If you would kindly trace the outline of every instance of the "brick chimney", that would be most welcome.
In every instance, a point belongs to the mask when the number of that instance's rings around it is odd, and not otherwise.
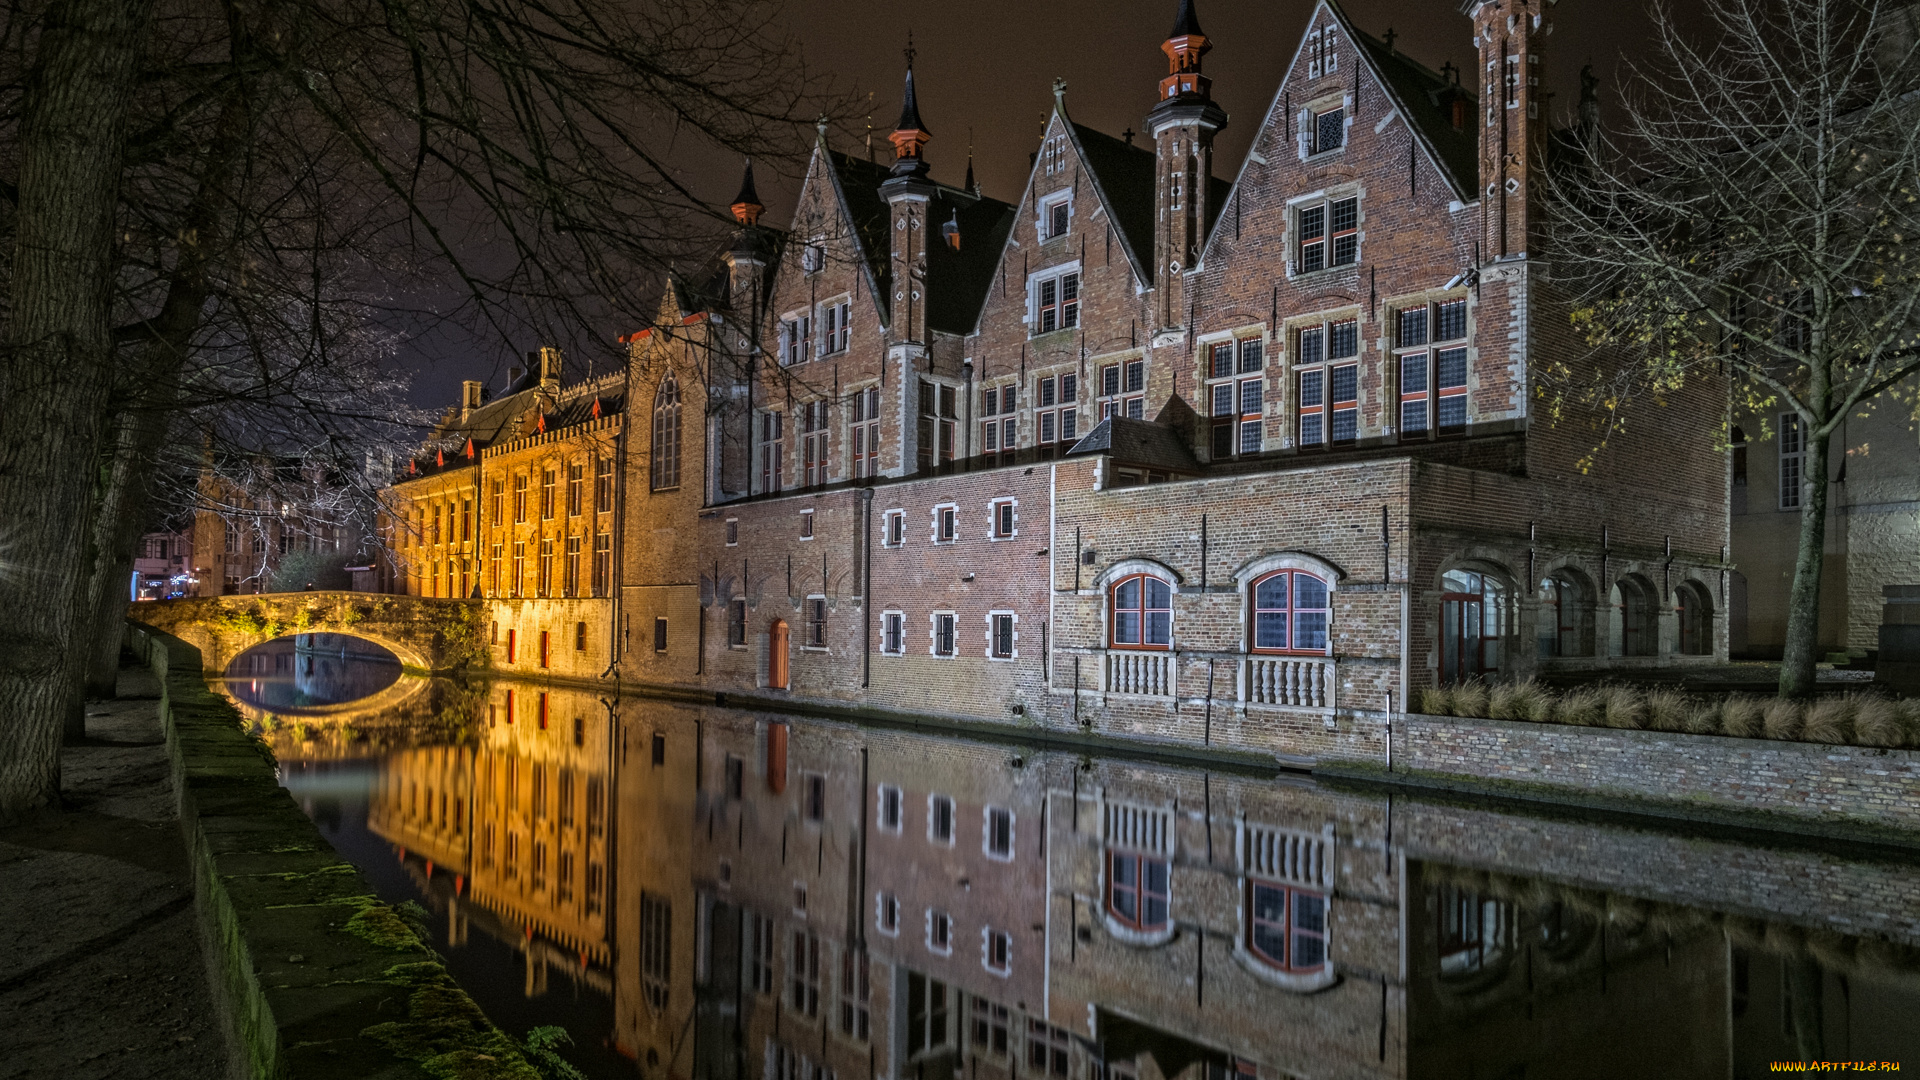
[[[461,405],[459,414],[462,421],[466,420],[471,413],[479,408],[482,403],[482,382],[477,380],[467,380],[462,383]]]

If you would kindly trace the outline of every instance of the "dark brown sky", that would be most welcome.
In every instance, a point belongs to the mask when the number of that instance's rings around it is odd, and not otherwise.
[[[917,48],[916,72],[922,116],[936,138],[927,151],[938,179],[958,183],[964,172],[970,126],[978,176],[987,194],[1012,200],[1025,184],[1028,153],[1037,147],[1054,77],[1067,79],[1069,112],[1077,121],[1116,134],[1130,126],[1138,130],[1166,64],[1159,47],[1175,17],[1175,0],[916,0],[878,5],[831,0],[788,0],[788,16],[811,66],[832,71],[873,93],[877,154],[898,117],[904,42],[910,28]],[[1315,5],[1311,0],[1196,0],[1199,18],[1214,47],[1205,62],[1217,100],[1231,117],[1217,144],[1216,170],[1226,180],[1234,177]],[[1621,48],[1646,36],[1644,5],[1637,0],[1566,0],[1551,8],[1555,31],[1545,45],[1556,112],[1573,107],[1579,67],[1590,60],[1607,83]],[[1447,59],[1466,69],[1473,58],[1470,24],[1455,0],[1350,0],[1343,9],[1359,29],[1377,36],[1394,27],[1397,46],[1435,69]],[[783,221],[794,194],[791,184],[762,187],[773,217]],[[859,140],[836,137],[836,144],[850,150]]]
[[[964,175],[970,128],[978,177],[986,194],[1011,201],[1020,195],[1050,102],[1053,78],[1067,79],[1069,113],[1079,122],[1114,134],[1139,127],[1167,65],[1159,47],[1174,19],[1176,0],[907,0],[882,4],[854,0],[784,0],[786,17],[810,68],[834,75],[842,89],[872,90],[875,156],[888,160],[885,136],[898,120],[906,37],[913,32],[921,115],[935,137],[927,152],[937,179],[958,184]],[[1298,43],[1315,0],[1196,0],[1199,18],[1214,47],[1204,63],[1218,102],[1231,116],[1217,143],[1216,172],[1232,180]],[[1621,55],[1649,35],[1645,0],[1564,0],[1551,8],[1554,27],[1545,54],[1556,119],[1565,118],[1576,99],[1580,66],[1591,61],[1601,79],[1604,105]],[[414,372],[413,402],[437,410],[458,399],[459,380],[476,377],[501,386],[509,364],[539,343],[476,340],[448,327],[408,341],[401,358]],[[1435,70],[1447,59],[1468,70],[1473,58],[1470,23],[1455,0],[1348,0],[1344,11],[1359,29],[1379,37],[1392,26],[1398,47]],[[738,189],[739,163],[689,148],[682,152],[689,184],[723,207]],[[802,163],[761,162],[755,165],[770,223],[785,225],[794,203]],[[569,377],[619,361],[615,338],[639,328],[623,324],[585,329],[582,335],[603,347],[577,345],[568,353]],[[859,134],[835,133],[835,147],[852,152],[862,143]]]

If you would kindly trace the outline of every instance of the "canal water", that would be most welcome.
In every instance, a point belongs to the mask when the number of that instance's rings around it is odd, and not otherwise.
[[[424,907],[435,947],[495,1021],[517,1036],[540,1024],[565,1027],[575,1043],[566,1056],[587,1076],[708,1080],[1242,1080],[1256,1078],[1760,1077],[1789,1062],[1897,1063],[1920,1070],[1920,866],[1883,850],[1694,831],[1643,821],[1327,784],[1299,774],[1214,771],[1149,758],[1105,759],[1032,744],[647,700],[513,680],[460,685],[386,672],[370,647],[314,642],[314,662],[240,659],[228,685],[279,757],[283,783],[341,853],[361,867],[384,899]]]

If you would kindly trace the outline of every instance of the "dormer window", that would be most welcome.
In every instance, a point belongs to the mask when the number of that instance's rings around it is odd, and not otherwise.
[[[1069,230],[1071,218],[1072,202],[1070,195],[1062,195],[1041,204],[1039,229],[1043,240],[1052,240],[1066,236]]]
[[[1034,287],[1035,315],[1034,334],[1043,334],[1077,326],[1079,310],[1079,275],[1076,270],[1054,276],[1038,279]]]

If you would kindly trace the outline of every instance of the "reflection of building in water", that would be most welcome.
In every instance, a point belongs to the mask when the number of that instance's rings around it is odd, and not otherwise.
[[[1725,887],[1718,857],[1694,847],[1684,863],[1616,856],[1606,890],[1506,876],[1423,861],[1456,818],[1448,808],[1288,782],[739,712],[652,703],[624,706],[614,751],[618,764],[614,1043],[646,1072],[704,1080],[948,1079],[1081,1080],[1557,1075],[1577,1061],[1609,1061],[1627,1076],[1649,1055],[1722,1076],[1732,1063],[1795,1056],[1796,1047],[1900,1038],[1897,1011],[1918,1003],[1887,962],[1836,968],[1806,933],[1768,926],[1742,937],[1740,920],[1705,908],[1645,902],[1680,883],[1736,909],[1751,894]],[[1596,826],[1497,816],[1499,831],[1524,831],[1567,866],[1595,873],[1590,851],[1656,851],[1645,837]],[[1912,870],[1853,867],[1817,919],[1854,920],[1918,883]],[[1803,876],[1805,856],[1739,850],[1780,876]],[[1920,925],[1919,907],[1881,922],[1907,926]],[[1756,1008],[1789,1018],[1763,1031]],[[1474,860],[1507,858],[1468,841]],[[1844,987],[1875,986],[1869,1006]],[[1867,959],[1875,949],[1850,943],[1841,951]]]
[[[234,683],[234,690],[246,703],[269,709],[308,709],[355,701],[372,695],[394,684],[402,674],[401,664],[390,652],[369,642],[346,635],[310,632],[272,640],[239,654],[228,667],[226,677]]]
[[[606,708],[592,693],[512,684],[497,684],[491,691],[474,768],[472,901],[578,954],[583,963],[608,963],[608,888],[610,751]]]

